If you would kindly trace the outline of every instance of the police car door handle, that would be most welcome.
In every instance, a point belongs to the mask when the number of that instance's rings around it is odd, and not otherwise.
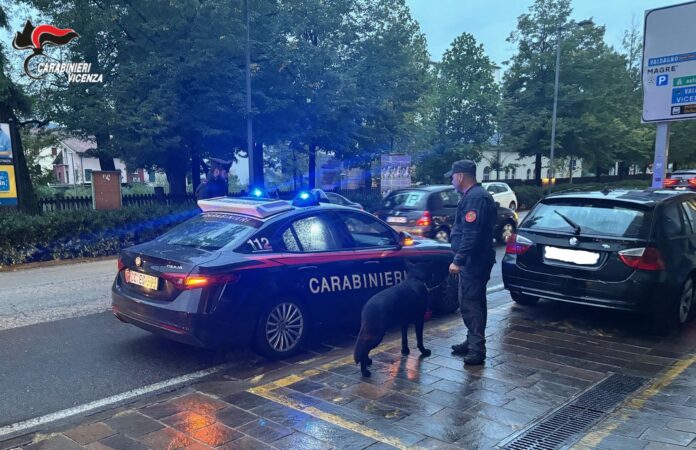
[[[317,269],[317,266],[304,266],[299,268],[300,271],[307,270],[313,270]]]

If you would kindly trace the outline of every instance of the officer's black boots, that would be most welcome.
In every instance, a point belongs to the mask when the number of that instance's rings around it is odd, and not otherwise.
[[[483,364],[486,356],[485,352],[475,351],[471,351],[463,358],[465,365],[479,365]]]
[[[468,355],[467,354],[469,350],[468,344],[468,341],[465,340],[463,343],[457,344],[451,346],[452,350],[452,354],[462,356]]]

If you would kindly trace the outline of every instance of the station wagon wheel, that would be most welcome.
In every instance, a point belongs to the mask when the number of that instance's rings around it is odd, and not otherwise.
[[[690,276],[684,283],[682,289],[673,299],[666,310],[652,316],[651,320],[655,331],[660,334],[669,333],[678,329],[687,322],[693,312],[694,300],[694,285],[693,280]]]
[[[272,359],[280,359],[294,354],[301,349],[307,334],[307,319],[303,307],[298,303],[291,301],[280,301],[266,308],[259,318],[257,326],[256,341],[259,352]]]
[[[678,319],[680,325],[684,324],[690,317],[694,299],[694,288],[693,281],[690,276],[686,281],[684,285],[683,289],[678,302]]]

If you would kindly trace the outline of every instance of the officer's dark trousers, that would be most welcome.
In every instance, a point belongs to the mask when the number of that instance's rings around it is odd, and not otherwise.
[[[487,319],[487,310],[486,287],[488,281],[490,277],[490,268],[485,274],[479,275],[475,275],[461,271],[459,275],[459,285],[458,289],[460,312],[468,331],[467,337],[469,352],[481,352],[485,353],[485,331]]]

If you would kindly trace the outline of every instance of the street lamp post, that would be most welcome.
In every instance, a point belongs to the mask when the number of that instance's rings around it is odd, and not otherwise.
[[[557,40],[556,59],[555,76],[554,93],[552,117],[551,142],[550,147],[549,168],[548,175],[549,181],[552,185],[555,176],[554,159],[557,111],[557,107],[559,86],[560,62],[560,56],[562,32],[565,27],[562,25],[557,26]],[[584,20],[574,25],[578,27],[591,26],[595,24],[590,18],[589,20]]]

